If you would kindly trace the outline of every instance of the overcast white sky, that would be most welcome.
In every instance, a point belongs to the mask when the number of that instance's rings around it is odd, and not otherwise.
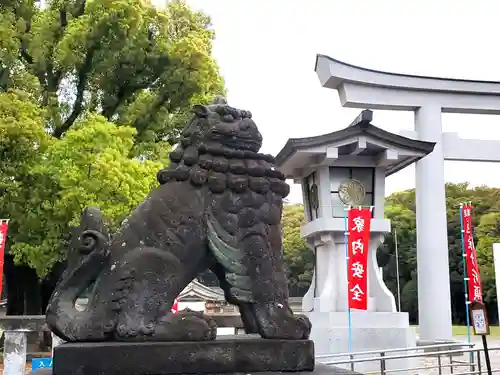
[[[346,127],[361,110],[341,108],[337,91],[322,88],[314,71],[315,55],[320,53],[363,67],[399,73],[500,81],[499,22],[500,2],[495,0],[427,0],[411,1],[389,0],[310,0],[306,2],[295,0],[187,0],[194,9],[203,11],[211,16],[216,35],[214,53],[226,82],[230,105],[251,110],[264,138],[263,152],[278,153],[289,137],[301,137],[322,134]],[[458,115],[444,114],[443,120],[444,131],[455,131],[465,138],[500,139],[500,117],[481,115]],[[446,181],[459,182],[468,181],[474,185],[484,184],[500,187],[500,164],[456,162],[445,162]],[[396,133],[404,129],[413,129],[413,114],[409,112],[374,111],[374,125]],[[386,193],[414,187],[414,167],[412,166],[388,178]],[[289,198],[293,201],[301,201],[300,189],[295,185]],[[163,4],[166,0],[156,0],[156,4]]]

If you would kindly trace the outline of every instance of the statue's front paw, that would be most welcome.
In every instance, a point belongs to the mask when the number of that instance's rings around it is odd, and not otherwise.
[[[312,325],[307,317],[303,315],[297,315],[295,316],[294,316],[296,323],[297,328],[297,332],[300,339],[308,339],[311,331]]]
[[[310,334],[312,325],[307,317],[302,315],[294,315],[290,308],[286,304],[274,303],[256,304],[254,307],[257,324],[259,328],[259,332],[263,338],[274,339],[300,340],[304,339],[308,339]]]
[[[216,337],[217,327],[213,319],[206,315],[200,312],[188,310],[184,310],[177,313],[170,313],[157,323],[153,337],[159,341],[201,341],[214,340]]]
[[[148,337],[151,337],[154,331],[154,323],[147,323],[142,319],[137,319],[135,322],[126,324],[119,324],[116,328],[115,334],[115,338],[119,341],[144,341],[148,340]]]
[[[283,320],[280,324],[278,321],[275,323],[277,327],[266,332],[265,331],[263,337],[271,339],[280,339],[297,340],[308,339],[311,331],[311,324],[308,318],[304,316],[300,315],[296,315]]]

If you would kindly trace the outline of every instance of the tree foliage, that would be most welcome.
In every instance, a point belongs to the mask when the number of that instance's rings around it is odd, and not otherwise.
[[[171,2],[165,10],[157,9],[147,0],[47,0],[43,8],[34,0],[3,0],[0,6],[0,210],[2,217],[11,219],[7,245],[8,256],[35,269],[40,277],[46,275],[54,264],[64,259],[63,250],[70,224],[75,224],[84,206],[95,205],[102,209],[111,227],[115,226],[146,194],[154,184],[157,170],[168,162],[166,156],[185,123],[192,104],[209,102],[214,96],[225,93],[224,84],[212,54],[213,31],[206,14],[192,11],[183,1]]]
[[[475,229],[474,236],[482,280],[484,296],[491,318],[497,321],[495,279],[492,257],[492,243],[500,241],[500,217],[498,213],[500,207],[498,201],[500,189],[483,186],[472,188],[467,183],[449,184],[446,187],[447,225],[450,284],[452,315],[453,321],[458,324],[465,322],[466,316],[463,277],[463,266],[461,232],[459,213],[460,203],[471,202],[473,206],[473,224]],[[417,262],[415,209],[415,192],[413,189],[393,194],[386,200],[386,216],[392,221],[392,228],[397,230],[401,292],[402,310],[409,312],[411,321],[418,322]],[[378,255],[379,266],[383,266],[385,280],[391,291],[397,296],[396,279],[396,266],[394,232],[387,235],[384,244],[379,248]]]
[[[4,181],[0,203],[4,212],[8,212],[11,223],[9,232],[10,252],[18,263],[29,264],[42,276],[46,274],[54,263],[64,258],[63,248],[70,225],[77,224],[80,214],[85,207],[90,205],[101,207],[111,227],[116,226],[144,197],[156,182],[155,176],[162,163],[128,157],[134,145],[136,129],[126,126],[118,126],[99,115],[90,115],[78,121],[60,140],[45,132],[42,112],[34,105],[21,100],[14,94],[0,94],[0,125],[2,160],[6,165],[1,176]],[[16,169],[6,174],[12,166]]]
[[[213,34],[208,17],[202,13],[191,11],[183,2],[172,2],[166,10],[158,10],[145,0],[50,0],[42,10],[33,0],[9,0],[0,10],[0,62],[3,87],[15,87],[27,91],[46,108],[47,126],[58,139],[87,111],[96,112],[118,124],[126,124],[137,128],[136,138],[142,143],[151,144],[165,140],[173,141],[191,103],[206,102],[211,96],[224,92],[223,83],[216,64],[211,55]]]
[[[283,243],[283,249],[287,275],[289,282],[289,291],[292,296],[302,296],[307,290],[310,284],[312,278],[314,267],[314,254],[307,246],[300,234],[300,227],[305,221],[303,206],[298,204],[285,204],[282,219]]]

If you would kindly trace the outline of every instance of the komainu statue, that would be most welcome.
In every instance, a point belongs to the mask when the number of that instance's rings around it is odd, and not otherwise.
[[[67,341],[196,341],[216,339],[216,326],[209,316],[189,310],[171,314],[171,307],[175,298],[200,272],[210,268],[217,276],[228,302],[238,306],[246,333],[259,333],[262,338],[299,340],[308,338],[312,326],[306,317],[294,315],[289,307],[287,282],[284,270],[280,224],[283,200],[289,192],[284,176],[274,168],[272,156],[259,153],[262,137],[249,112],[230,107],[219,98],[212,105],[194,107],[194,115],[183,131],[179,145],[170,155],[171,165],[158,173],[159,186],[137,207],[112,236],[108,235],[98,208],[88,208],[83,214],[68,253],[68,267],[54,291],[46,313],[48,326],[58,336]],[[75,309],[75,300],[91,286],[88,304],[84,312]]]

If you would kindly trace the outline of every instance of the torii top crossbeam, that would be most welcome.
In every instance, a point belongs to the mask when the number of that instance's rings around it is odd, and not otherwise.
[[[480,81],[411,75],[392,73],[365,68],[346,63],[324,55],[318,54],[316,60],[315,70],[323,87],[338,90],[342,106],[348,107],[393,110],[414,110],[430,100],[434,103],[439,104],[443,113],[500,114],[500,82],[488,81]],[[382,95],[373,95],[373,89],[377,89]],[[363,84],[364,88],[358,87]]]

